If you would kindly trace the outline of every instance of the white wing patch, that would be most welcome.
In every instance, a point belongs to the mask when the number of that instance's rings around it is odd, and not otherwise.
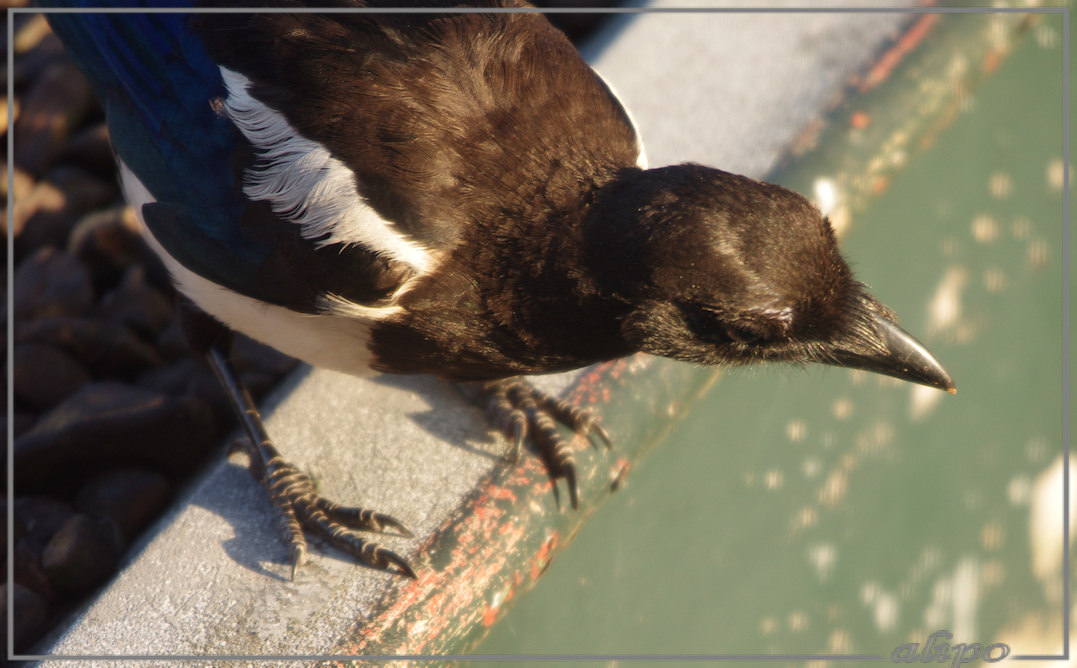
[[[243,191],[250,199],[268,201],[273,211],[284,218],[299,225],[304,239],[315,239],[319,247],[336,243],[357,244],[408,264],[424,274],[433,268],[434,259],[428,249],[397,232],[391,223],[380,217],[363,199],[355,188],[353,172],[320,144],[299,134],[281,114],[253,97],[249,92],[250,81],[240,73],[221,67],[221,73],[228,92],[224,107],[228,117],[255,149],[260,160],[255,167],[247,171]]]
[[[161,257],[178,289],[202,309],[229,327],[310,364],[360,376],[374,373],[369,366],[374,358],[367,345],[371,326],[377,321],[400,313],[399,307],[373,308],[350,304],[347,313],[305,314],[256,300],[231,290],[189,270],[177,260],[155,239],[142,218],[142,205],[155,201],[149,191],[121,160],[119,168],[124,195],[138,216],[143,235],[153,250]]]

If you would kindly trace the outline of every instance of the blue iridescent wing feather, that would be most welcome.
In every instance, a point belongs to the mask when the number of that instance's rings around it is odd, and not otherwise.
[[[271,302],[281,301],[257,280],[257,269],[272,251],[270,244],[245,234],[241,224],[244,203],[237,187],[233,157],[240,139],[230,122],[216,112],[210,102],[226,93],[216,64],[209,59],[197,35],[189,27],[190,14],[178,13],[51,13],[48,20],[89,80],[106,110],[114,151],[161,204],[146,206],[144,220],[157,239],[182,265],[215,282],[242,293]],[[47,1],[46,6],[84,8],[94,3]],[[127,1],[109,7],[141,7],[141,3]]]

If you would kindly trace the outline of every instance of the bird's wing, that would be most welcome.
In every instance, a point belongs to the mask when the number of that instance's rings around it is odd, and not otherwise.
[[[292,13],[205,14],[55,14],[49,18],[105,104],[113,143],[118,156],[156,201],[140,212],[157,242],[186,268],[234,292],[299,311],[317,312],[328,295],[361,305],[385,304],[411,276],[429,273],[470,234],[492,239],[535,233],[520,224],[548,220],[560,210],[579,211],[595,180],[638,161],[638,139],[625,110],[564,37],[537,14],[322,14]]]
[[[491,228],[507,220],[549,220],[549,211],[535,211],[536,207],[578,209],[589,178],[636,164],[641,149],[626,111],[566,39],[540,15],[532,13],[401,13],[263,14],[201,17],[198,26],[214,59],[241,77],[253,105],[237,96],[239,105],[250,108],[248,133],[277,159],[262,177],[271,191],[312,147],[279,147],[275,129],[287,127],[326,151],[351,176],[357,192],[392,233],[409,244],[385,247],[396,256],[434,263],[473,230],[512,235],[509,230]],[[315,207],[305,211],[306,224],[334,238],[352,239],[377,228],[326,222]],[[513,0],[489,0],[489,6],[524,6]]]
[[[118,159],[155,200],[143,206],[139,215],[165,251],[186,268],[230,291],[297,311],[316,312],[327,293],[363,304],[375,304],[391,295],[414,269],[380,256],[377,251],[358,245],[326,244],[310,238],[286,216],[278,215],[269,204],[244,195],[245,166],[254,159],[250,146],[221,107],[229,92],[221,68],[209,57],[198,34],[191,29],[191,15],[181,13],[49,13],[49,21],[91,83],[106,110],[111,140]],[[48,6],[83,8],[101,3],[49,1]],[[144,8],[144,2],[108,2],[110,8]]]

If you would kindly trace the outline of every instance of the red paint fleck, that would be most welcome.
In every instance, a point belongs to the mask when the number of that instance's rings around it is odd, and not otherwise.
[[[490,607],[489,605],[484,603],[484,611],[482,617],[482,622],[484,626],[491,626],[496,621],[498,609]]]
[[[550,561],[550,556],[558,544],[559,538],[559,534],[555,530],[542,544],[532,561],[531,576],[531,580],[537,580],[545,570]]]
[[[859,87],[862,92],[873,88],[889,77],[892,72],[908,53],[912,51],[926,36],[939,20],[939,14],[925,14],[903,35],[899,38],[895,45],[885,52],[864,78]]]
[[[488,493],[491,498],[502,500],[509,500],[514,503],[516,502],[516,495],[512,490],[506,487],[497,486],[493,486],[488,489]]]
[[[870,115],[861,111],[857,111],[852,114],[850,118],[850,123],[854,129],[863,129],[870,125],[871,119]]]

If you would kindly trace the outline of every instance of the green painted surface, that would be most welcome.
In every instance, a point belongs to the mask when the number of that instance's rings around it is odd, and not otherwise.
[[[522,598],[477,650],[489,654],[865,654],[886,656],[902,643],[923,642],[934,630],[949,629],[955,643],[1007,643],[1014,655],[1059,653],[1061,646],[1062,281],[1062,21],[1056,14],[1028,28],[1014,50],[968,94],[958,116],[890,175],[886,190],[853,212],[844,247],[858,274],[947,365],[960,389],[955,397],[878,377],[822,368],[737,370],[725,374],[668,438],[630,473],[625,488],[600,509],[530,594]],[[806,160],[779,179],[803,189],[829,167]],[[886,109],[863,108],[875,119]]]

